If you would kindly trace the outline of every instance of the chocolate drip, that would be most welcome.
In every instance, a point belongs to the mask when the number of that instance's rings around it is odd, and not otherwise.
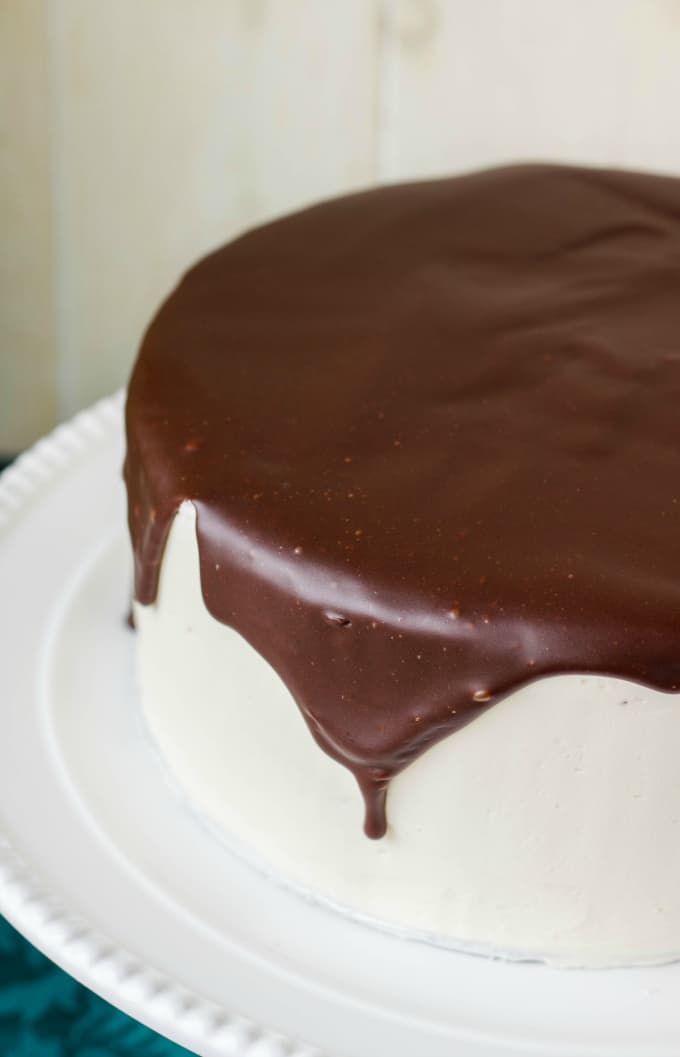
[[[354,773],[364,798],[365,810],[364,833],[372,839],[379,839],[383,837],[387,830],[386,800],[389,777],[385,775],[375,778],[363,770]]]
[[[518,687],[543,675],[574,672],[615,675],[674,692],[680,682],[680,181],[662,177],[546,166],[527,166],[377,190],[323,204],[249,233],[196,265],[160,310],[146,337],[129,386],[126,472],[138,600],[153,602],[166,534],[182,500],[195,502],[203,596],[211,615],[241,632],[284,678],[320,747],[354,772],[366,800],[366,833],[377,838],[385,832],[385,794],[391,777],[418,755]]]

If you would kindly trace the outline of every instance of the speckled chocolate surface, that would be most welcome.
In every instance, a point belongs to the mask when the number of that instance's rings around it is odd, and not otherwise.
[[[416,756],[526,681],[551,673],[586,672],[623,676],[668,691],[680,688],[680,179],[546,166],[526,166],[371,191],[324,204],[251,232],[202,261],[188,273],[157,314],[144,340],[128,391],[126,472],[138,600],[152,603],[167,530],[182,500],[196,504],[203,596],[212,615],[241,633],[283,676],[320,747],[354,771],[367,801],[366,833],[377,838],[385,831],[384,798],[390,778]]]

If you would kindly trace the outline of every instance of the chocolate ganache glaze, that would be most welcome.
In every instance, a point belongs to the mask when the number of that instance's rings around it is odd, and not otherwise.
[[[211,615],[240,632],[284,679],[321,748],[353,771],[366,798],[366,833],[375,838],[386,832],[385,797],[389,779],[418,755],[525,682],[551,673],[588,672],[625,677],[668,692],[680,688],[680,180],[648,175],[541,165],[512,167],[450,179],[377,189],[322,204],[248,233],[195,265],[165,303],[147,332],[130,384],[127,408],[129,518],[136,562],[136,598],[152,603],[170,521],[184,499],[196,504],[202,594]]]

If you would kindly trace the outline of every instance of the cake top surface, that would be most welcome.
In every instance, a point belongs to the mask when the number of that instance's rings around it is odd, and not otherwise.
[[[511,167],[450,179],[378,189],[331,201],[252,231],[198,263],[171,294],[147,332],[129,387],[127,475],[138,600],[152,602],[169,522],[183,499],[195,502],[203,595],[210,613],[243,634],[284,678],[320,745],[354,771],[368,800],[367,832],[382,833],[385,784],[410,759],[519,685],[546,673],[589,672],[623,676],[669,692],[680,684],[680,180],[650,175],[540,165]]]

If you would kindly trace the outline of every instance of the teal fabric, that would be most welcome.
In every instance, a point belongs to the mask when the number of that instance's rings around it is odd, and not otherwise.
[[[0,915],[0,1057],[134,1057],[191,1057],[190,1052],[162,1037],[127,1016],[72,979],[33,947]]]

